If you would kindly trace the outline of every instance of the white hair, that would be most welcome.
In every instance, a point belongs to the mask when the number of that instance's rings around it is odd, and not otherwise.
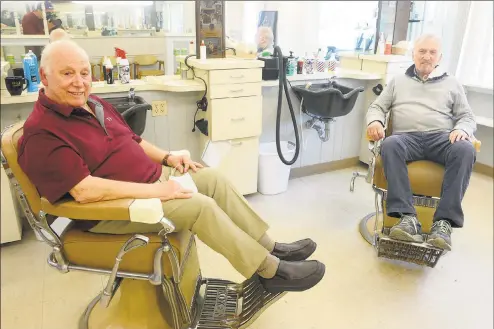
[[[414,43],[414,49],[421,43],[426,40],[430,40],[431,39],[437,42],[439,46],[439,52],[441,52],[442,45],[441,40],[441,38],[434,34],[428,33],[429,34],[424,34],[417,37]]]
[[[70,49],[77,52],[84,58],[90,68],[89,57],[85,50],[72,40],[68,39],[61,39],[48,44],[43,50],[41,56],[40,66],[47,74],[51,73],[52,58],[53,58],[55,54],[61,51]]]
[[[49,36],[50,43],[52,43],[59,40],[69,40],[70,38],[69,34],[64,30],[60,28],[59,28],[52,31]]]
[[[274,41],[274,35],[273,31],[270,27],[264,26],[260,26],[258,29],[257,34],[258,38],[261,35],[263,35],[268,38],[271,43]]]

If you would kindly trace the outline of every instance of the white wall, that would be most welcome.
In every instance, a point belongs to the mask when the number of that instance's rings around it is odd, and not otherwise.
[[[477,132],[475,133],[475,137],[482,142],[480,153],[477,154],[477,162],[493,167],[494,165],[494,155],[493,151],[494,137],[494,128],[484,126],[477,124]],[[472,91],[467,91],[467,98],[472,109],[475,115],[493,119],[494,106],[493,95],[491,94]]]

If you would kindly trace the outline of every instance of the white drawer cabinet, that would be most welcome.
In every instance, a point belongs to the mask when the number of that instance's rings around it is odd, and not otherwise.
[[[206,81],[207,87],[208,109],[205,115],[208,120],[208,136],[201,135],[201,146],[203,150],[209,145],[220,144],[227,147],[227,153],[222,153],[219,160],[215,159],[216,168],[226,176],[240,193],[245,195],[257,192],[259,145],[259,137],[262,132],[262,69],[263,61],[238,60],[238,68],[231,67],[231,59],[227,59],[228,65],[222,66],[222,60],[216,60],[209,62],[219,64],[202,64],[198,61],[194,61],[196,75]]]
[[[222,84],[233,84],[231,83],[240,84],[252,82],[262,82],[262,69],[257,68],[255,69],[242,69],[220,70],[215,70],[209,71],[209,81],[211,85]]]
[[[214,141],[256,136],[260,136],[262,129],[262,96],[253,96],[251,97],[228,98],[220,99],[212,99],[210,105],[210,138]]]
[[[214,85],[211,86],[209,92],[209,97],[212,99],[227,98],[242,97],[253,96],[257,96],[262,94],[262,87],[261,82],[255,82],[251,83],[236,84]]]
[[[257,190],[258,166],[259,146],[259,137],[252,137],[250,138],[243,138],[228,140],[231,146],[229,152],[224,157],[218,169],[228,178],[240,193],[247,194],[255,193]]]

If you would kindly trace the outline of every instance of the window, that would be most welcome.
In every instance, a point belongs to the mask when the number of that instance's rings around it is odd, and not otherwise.
[[[457,75],[461,82],[466,85],[481,87],[492,89],[493,85],[493,18],[492,14],[493,10],[493,1],[472,1],[465,32],[458,66]]]
[[[341,50],[353,50],[356,44],[356,40],[359,33],[374,34],[377,16],[378,1],[227,1],[227,35],[238,38],[245,42],[255,42],[255,37],[259,12],[263,10],[278,11],[277,42],[282,50],[284,55],[288,55],[290,50],[297,56],[302,56],[306,53],[315,53],[320,47],[322,54],[325,54],[327,46],[334,46]]]
[[[375,35],[376,29],[377,14],[378,8],[378,1],[325,1],[320,3],[319,32],[318,40],[321,47],[334,46],[340,50],[355,50],[357,39],[363,32],[366,35]]]

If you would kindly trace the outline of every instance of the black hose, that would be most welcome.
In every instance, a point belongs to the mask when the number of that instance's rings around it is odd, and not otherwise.
[[[277,110],[276,133],[276,142],[277,150],[280,160],[286,165],[291,165],[295,163],[298,158],[300,149],[300,144],[299,137],[296,120],[293,108],[288,89],[286,77],[286,71],[283,59],[283,55],[281,50],[279,46],[274,46],[274,57],[278,56],[279,72],[279,82],[278,105]],[[285,93],[287,100],[291,116],[295,134],[295,154],[292,160],[288,161],[284,158],[281,150],[280,141],[280,124],[281,118],[282,98],[283,88],[285,89]]]

